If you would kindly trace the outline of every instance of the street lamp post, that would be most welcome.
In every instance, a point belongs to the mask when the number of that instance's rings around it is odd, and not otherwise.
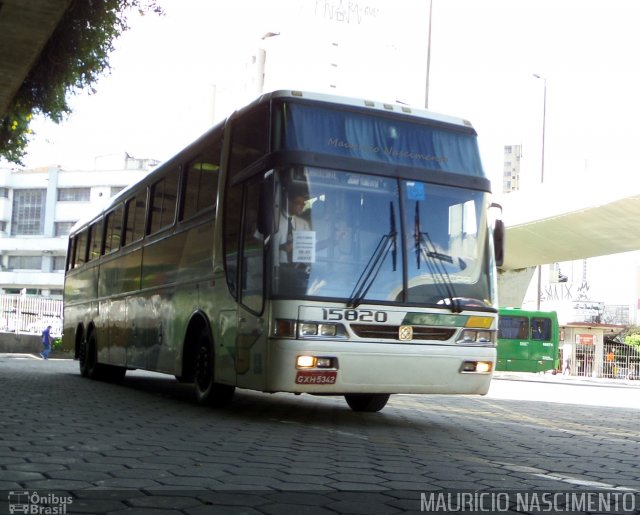
[[[428,31],[427,54],[426,72],[425,97],[425,109],[429,109],[429,92],[430,70],[431,44],[432,15],[433,0],[429,0],[429,14]]]
[[[546,84],[546,78],[543,77],[537,74],[532,74],[535,78],[543,80],[544,87],[543,106],[542,138],[541,159],[541,185],[544,181],[545,153],[545,144],[546,122],[546,93],[547,89]],[[537,310],[540,310],[541,299],[541,265],[538,265],[537,292]]]
[[[542,143],[541,166],[541,185],[544,181],[545,155],[545,144],[546,122],[546,109],[547,83],[545,78],[537,74],[533,74],[534,77],[543,80],[544,85],[543,108],[543,114],[542,137]]]

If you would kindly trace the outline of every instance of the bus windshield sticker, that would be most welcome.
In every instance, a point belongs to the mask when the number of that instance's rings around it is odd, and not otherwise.
[[[316,259],[315,253],[316,245],[316,231],[309,231],[297,230],[293,232],[293,252],[292,261],[298,263],[315,263]]]
[[[410,200],[425,201],[425,194],[424,183],[411,181],[406,181],[407,198]]]

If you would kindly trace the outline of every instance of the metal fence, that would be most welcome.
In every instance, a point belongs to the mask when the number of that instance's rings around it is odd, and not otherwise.
[[[640,351],[632,346],[620,343],[609,343],[605,342],[604,355],[601,377],[606,377],[620,379],[640,379]]]
[[[51,333],[52,337],[62,335],[63,319],[63,301],[35,295],[7,294],[0,294],[0,331],[7,332],[39,334],[48,326],[52,326]]]

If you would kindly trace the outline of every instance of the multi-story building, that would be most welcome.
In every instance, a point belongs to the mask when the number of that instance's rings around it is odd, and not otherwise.
[[[521,160],[522,156],[522,145],[506,145],[504,148],[504,162],[503,185],[502,192],[506,193],[520,189]]]
[[[70,171],[55,167],[26,170],[0,169],[0,293],[18,293],[23,292],[61,298],[63,286],[67,246],[67,236],[75,223],[95,212],[112,196],[125,187],[145,176],[158,161],[150,159],[135,159],[126,154],[116,167],[111,164],[95,170]]]

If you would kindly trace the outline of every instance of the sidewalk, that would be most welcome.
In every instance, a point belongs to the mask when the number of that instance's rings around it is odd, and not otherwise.
[[[495,371],[492,379],[497,380],[523,381],[562,384],[578,384],[594,386],[620,387],[623,388],[636,388],[640,389],[640,380],[634,380],[577,376],[570,375],[566,376],[559,374],[554,375],[549,372],[545,373],[511,372],[509,371]]]

